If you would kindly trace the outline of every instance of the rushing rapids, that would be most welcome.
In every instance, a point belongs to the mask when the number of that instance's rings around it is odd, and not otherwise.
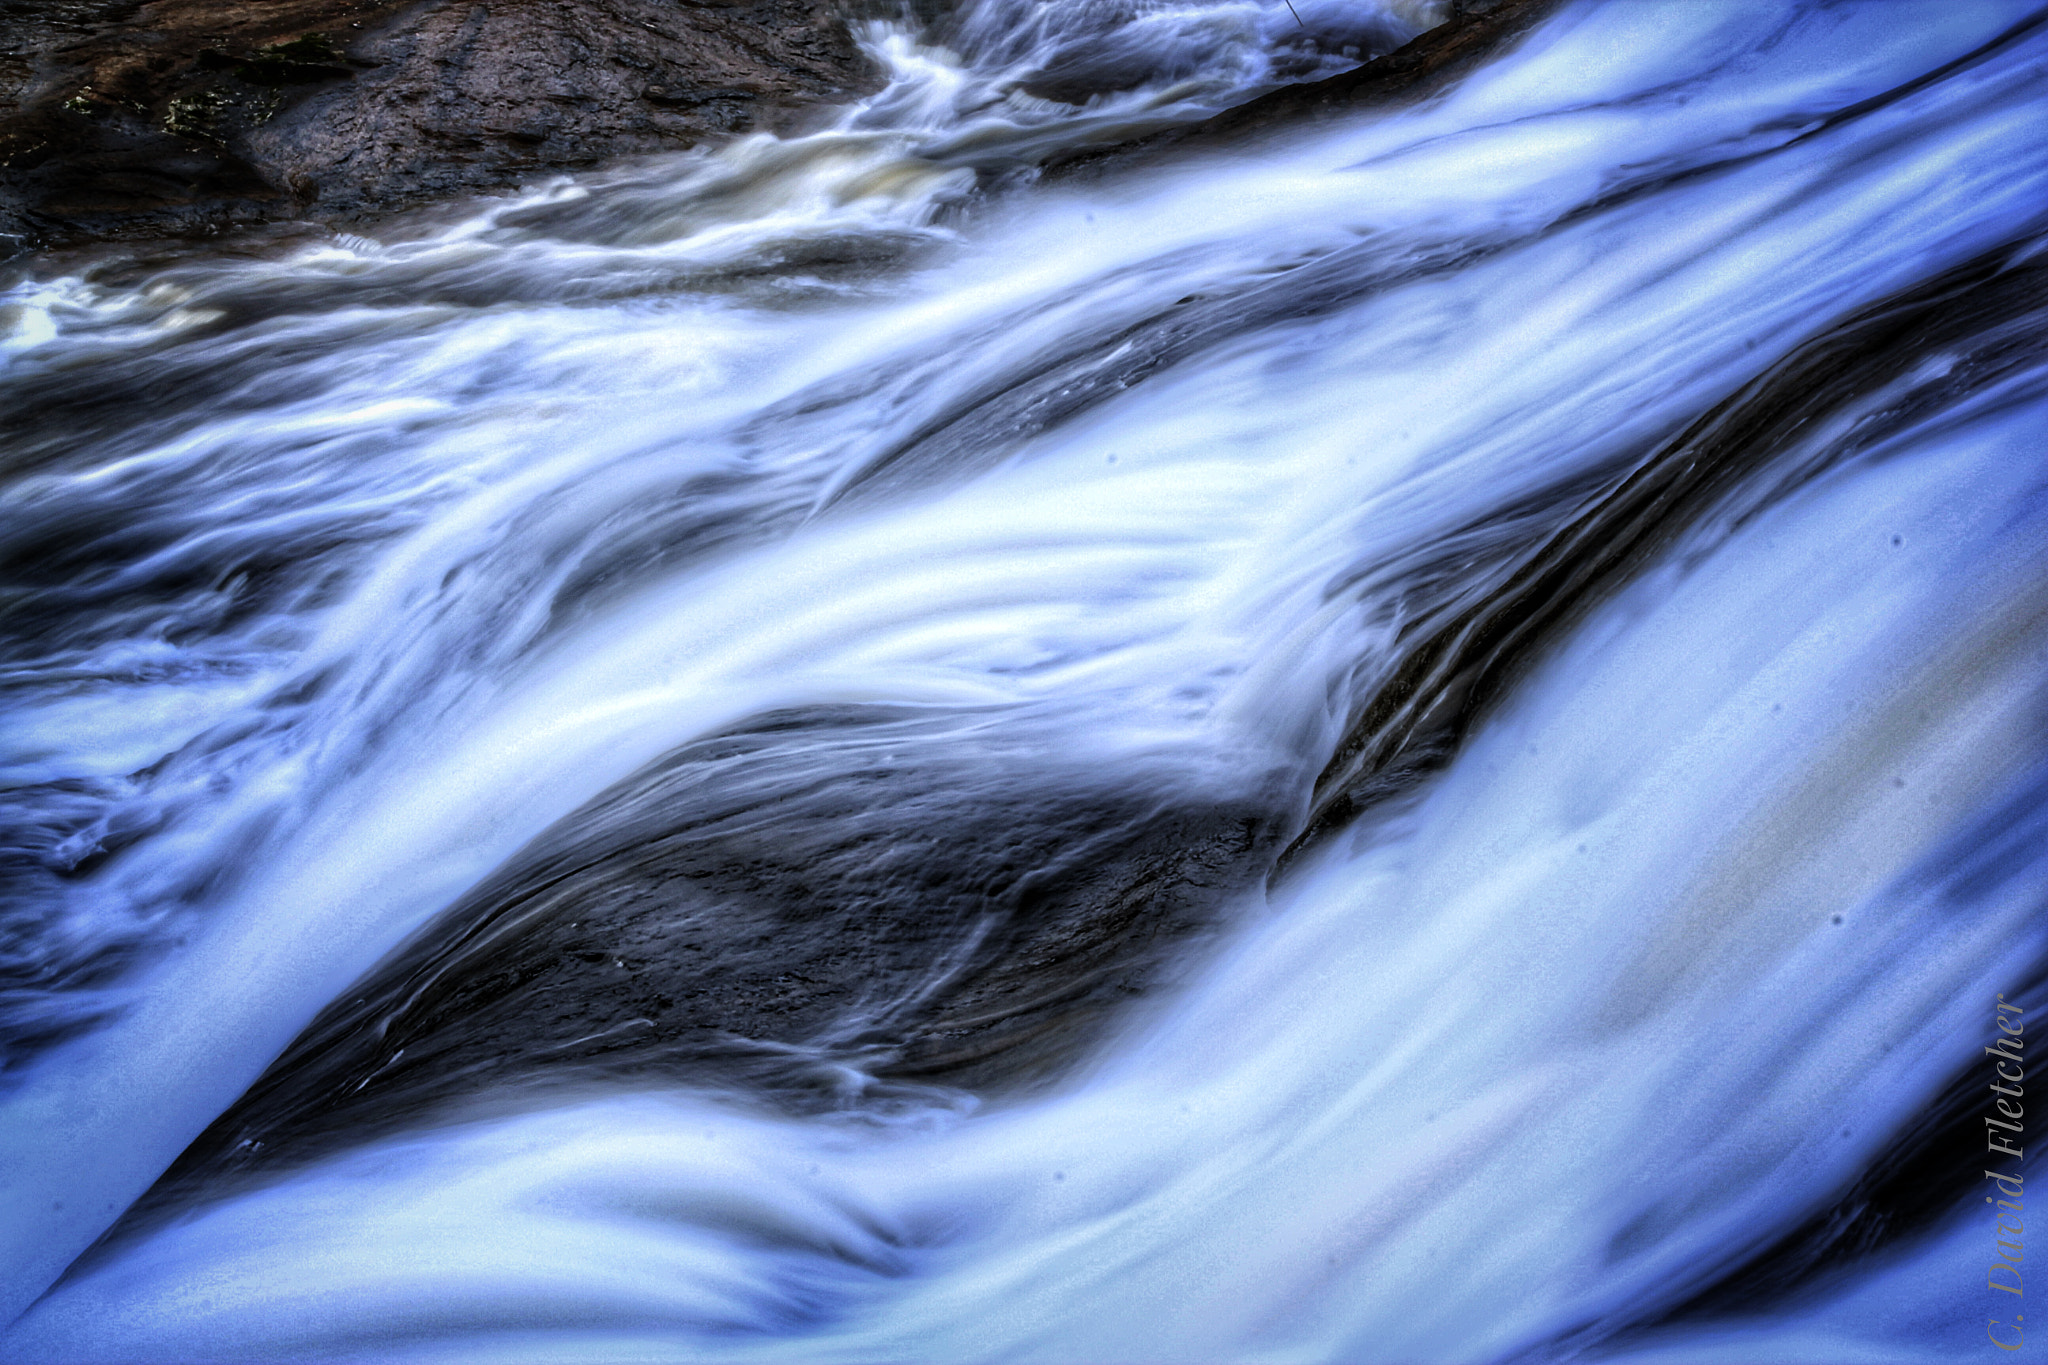
[[[1424,3],[982,3],[933,24],[868,30],[889,85],[821,133],[626,166],[317,246],[20,262],[3,314],[6,907],[0,911],[0,1237],[9,1360],[1944,1360],[1991,1349],[1981,1052],[1996,1001],[2041,1005],[2048,887],[2048,7],[2035,3],[1565,3],[1426,97],[1221,132],[1201,121],[1284,83],[1332,75],[1445,17]]]

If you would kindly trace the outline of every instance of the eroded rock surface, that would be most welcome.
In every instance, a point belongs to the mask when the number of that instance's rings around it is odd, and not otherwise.
[[[490,1093],[516,1104],[537,1088],[618,1079],[730,1089],[797,1112],[871,1104],[905,1083],[1001,1093],[1057,1077],[1128,1003],[1169,981],[1228,901],[1259,880],[1286,822],[1284,783],[1253,780],[1244,793],[1203,792],[1141,762],[1106,764],[1064,758],[1031,727],[1014,734],[985,716],[851,708],[767,714],[745,728],[686,746],[552,828],[335,1001],[168,1173],[148,1207],[170,1206],[198,1184],[313,1158],[340,1144],[425,1121]]]
[[[627,155],[673,150],[752,129],[788,130],[812,111],[873,87],[876,78],[831,0],[740,0],[736,3],[643,0],[0,0],[0,228],[15,249],[90,239],[202,233],[237,224],[308,215],[331,219],[510,184],[534,175]]]

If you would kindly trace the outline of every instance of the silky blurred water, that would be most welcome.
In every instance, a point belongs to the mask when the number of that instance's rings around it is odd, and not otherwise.
[[[2029,3],[1569,4],[1440,95],[1059,180],[1030,169],[1050,152],[1123,139],[1346,66],[1444,17],[1428,5],[1053,3],[868,33],[893,82],[832,129],[537,186],[401,238],[346,237],[284,255],[26,271],[4,304],[5,918],[0,920],[0,1227],[11,1360],[1945,1360],[1985,1350],[1976,1205],[1754,1304],[1670,1314],[1854,1186],[1971,1063],[1994,1006],[2040,980],[2048,375],[2041,302],[1986,322],[1988,341],[1907,334],[1892,378],[1829,400],[1564,616],[1449,751],[1254,878],[1179,990],[1148,998],[1050,1090],[777,1118],[710,1089],[628,1084],[377,1141],[206,1199],[67,1268],[326,1004],[539,834],[677,747],[777,709],[882,704],[977,718],[1010,757],[956,779],[963,813],[1078,763],[1140,783],[1162,807],[1262,791],[1301,832],[1322,772],[1423,632],[1509,590],[1558,534],[1705,415],[1859,313],[1976,261],[1993,284],[2038,270],[2048,214],[2048,13]],[[1973,1178],[1974,1109],[1951,1162]]]

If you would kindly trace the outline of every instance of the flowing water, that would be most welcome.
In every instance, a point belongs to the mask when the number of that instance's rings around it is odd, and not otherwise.
[[[0,911],[0,1250],[9,1360],[1941,1361],[1990,1351],[1979,1060],[2000,1000],[2039,1007],[2048,878],[2048,9],[2020,2],[1570,4],[1433,96],[1041,176],[1047,159],[1152,133],[1391,47],[1443,16],[1428,4],[984,2],[930,29],[872,28],[889,85],[827,130],[564,179],[385,234],[279,249],[26,264],[4,312],[5,911]]]

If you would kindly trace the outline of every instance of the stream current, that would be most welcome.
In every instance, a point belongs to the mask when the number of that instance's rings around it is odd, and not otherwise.
[[[0,1360],[1938,1361],[1990,1351],[1982,1065],[1997,1001],[2041,1007],[2048,885],[2048,8],[2020,0],[1568,2],[1428,96],[1075,161],[1388,50],[1446,16],[1424,3],[983,1],[931,27],[870,26],[887,85],[825,129],[568,177],[365,236],[18,262],[0,313],[0,840]]]

